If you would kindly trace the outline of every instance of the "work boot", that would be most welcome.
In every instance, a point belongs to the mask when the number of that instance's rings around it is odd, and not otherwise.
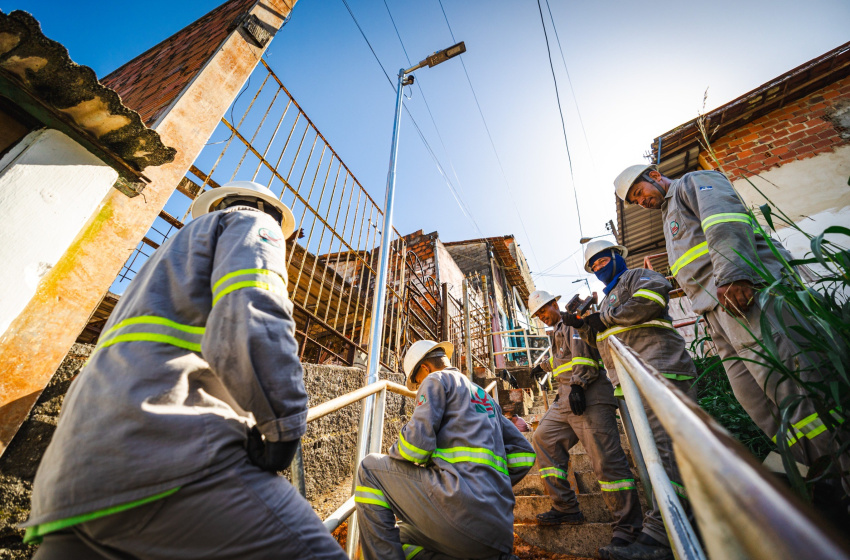
[[[672,550],[668,544],[660,542],[642,532],[638,537],[636,541],[625,547],[612,549],[608,552],[610,560],[674,560],[674,556]]]
[[[610,560],[612,551],[628,547],[632,542],[619,537],[613,537],[611,541],[608,545],[601,547],[598,551],[600,558],[604,560]]]
[[[539,525],[547,526],[564,525],[576,525],[583,524],[586,520],[582,512],[572,513],[564,513],[552,508],[550,511],[537,515],[537,518]]]

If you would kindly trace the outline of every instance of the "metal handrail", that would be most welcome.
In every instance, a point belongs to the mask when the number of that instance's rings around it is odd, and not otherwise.
[[[653,485],[653,490],[679,560],[705,557],[660,462],[641,399],[645,399],[671,437],[681,473],[705,543],[711,558],[769,560],[809,558],[840,560],[850,560],[850,547],[817,513],[781,484],[738,442],[710,416],[614,335],[609,340],[619,378]]]
[[[368,429],[373,442],[377,441],[377,448],[380,449],[380,435],[383,431],[384,417],[384,405],[387,391],[411,398],[416,398],[416,393],[399,384],[386,380],[381,380],[330,400],[308,409],[306,423],[309,423],[357,402],[377,393],[381,393],[375,404],[376,412],[372,419],[381,419]],[[337,529],[355,510],[354,492],[342,505],[322,522],[330,533]],[[299,451],[292,465],[293,485],[299,488],[300,493],[304,496],[304,468],[299,446]],[[493,380],[484,390],[498,401],[497,381]],[[353,557],[351,552],[357,544],[351,541],[356,537],[357,530],[349,530],[348,536],[349,542],[349,556]]]

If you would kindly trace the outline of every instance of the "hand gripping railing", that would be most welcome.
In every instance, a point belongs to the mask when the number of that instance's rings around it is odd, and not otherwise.
[[[369,448],[380,450],[380,441],[383,431],[385,402],[387,391],[415,399],[416,393],[403,386],[387,380],[381,380],[341,396],[335,398],[309,409],[306,422],[309,423],[357,402],[377,393],[379,394],[375,404],[375,413],[372,417],[372,424],[369,428],[370,438],[373,443]],[[355,507],[353,491],[351,496],[323,522],[326,528],[331,532],[338,528],[354,511]],[[299,446],[299,451],[292,465],[292,474],[293,484],[303,496],[305,492],[305,481],[304,467]],[[347,548],[349,557],[353,559],[356,549],[358,536],[355,523],[350,523],[347,539]],[[485,388],[485,392],[492,393],[498,403],[497,382],[493,381]],[[359,453],[354,470],[355,482],[357,469],[363,458]]]
[[[706,558],[660,460],[641,399],[645,399],[671,437],[679,467],[705,544],[711,558],[719,560],[753,559],[757,560],[810,559],[850,560],[850,547],[808,506],[775,480],[771,474],[751,456],[749,452],[712,418],[678,390],[656,370],[613,335],[609,339],[619,378],[657,501],[678,560]]]

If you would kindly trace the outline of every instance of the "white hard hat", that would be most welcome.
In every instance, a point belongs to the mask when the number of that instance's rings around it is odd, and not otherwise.
[[[558,301],[561,296],[556,296],[544,290],[538,290],[530,294],[529,299],[529,313],[532,317],[545,305],[553,301]]]
[[[444,342],[438,343],[431,340],[421,340],[412,344],[405,354],[403,361],[403,369],[407,377],[406,382],[407,388],[414,392],[418,388],[418,384],[414,383],[412,377],[416,370],[418,365],[427,354],[436,349],[443,349],[450,360],[452,356],[454,348],[453,344],[449,342]]]
[[[616,250],[624,257],[626,257],[628,253],[628,249],[621,245],[617,245],[607,240],[601,239],[599,240],[594,240],[586,244],[584,251],[584,267],[587,272],[592,272],[589,262],[591,258],[603,251],[610,249]]]
[[[295,218],[289,207],[280,201],[269,188],[253,181],[232,181],[220,187],[209,190],[200,195],[194,202],[192,206],[192,217],[195,218],[208,213],[224,198],[231,195],[251,196],[271,205],[282,214],[281,228],[285,239],[289,238],[295,229]]]
[[[620,173],[614,181],[615,190],[618,197],[625,202],[628,191],[638,178],[640,178],[647,170],[657,170],[656,166],[652,164],[636,164],[628,167]]]

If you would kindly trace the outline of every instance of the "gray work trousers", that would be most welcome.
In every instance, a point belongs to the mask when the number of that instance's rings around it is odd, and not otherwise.
[[[687,501],[687,495],[674,453],[673,443],[671,438],[652,409],[646,404],[646,400],[642,399],[644,403],[644,408],[663,467],[673,486],[674,490],[680,498],[684,499],[682,503],[688,513],[691,523],[694,524],[693,514]],[[668,537],[661,514],[656,501],[653,496],[652,508],[644,516],[642,532],[663,543],[668,542]],[[696,402],[696,390],[693,386],[694,380],[669,380],[674,386]]]
[[[579,442],[583,445],[603,489],[602,495],[614,519],[613,536],[634,542],[641,530],[641,510],[633,474],[621,445],[614,406],[605,404],[589,405],[581,416],[573,415],[567,404],[559,400],[549,410],[540,422],[533,436],[533,445],[540,470],[541,480],[556,510],[566,513],[578,513],[580,509],[578,500],[567,479],[569,460],[569,450]]]
[[[243,462],[184,487],[166,498],[74,526],[67,530],[46,535],[33,560],[100,560],[249,559],[306,559],[347,560],[344,551],[323,525],[306,500],[302,498],[285,478],[262,470],[248,462],[247,457]]]
[[[431,491],[430,469],[421,467],[380,454],[370,454],[365,457],[358,471],[357,485],[380,490],[390,507],[374,504],[355,502],[360,534],[360,544],[364,560],[445,560],[468,559],[497,560],[506,552],[487,547],[470,539],[467,535],[457,530],[457,523],[450,519],[434,506]],[[474,516],[476,511],[471,510],[462,512],[466,516]]]
[[[788,397],[805,395],[804,390],[792,380],[784,379],[772,370],[757,353],[762,351],[757,340],[763,340],[761,325],[762,314],[766,315],[773,331],[773,340],[781,359],[789,369],[795,370],[799,366],[803,379],[815,382],[822,374],[810,367],[817,356],[811,356],[801,351],[800,342],[782,335],[778,320],[772,307],[764,310],[755,304],[742,319],[729,315],[718,305],[704,315],[711,329],[712,339],[720,357],[724,359],[734,358],[723,362],[736,398],[756,424],[770,437],[776,439],[779,423],[779,405]],[[812,438],[802,435],[790,446],[798,462],[811,466],[817,458],[829,453],[834,444],[829,431],[824,431]],[[802,400],[791,418],[792,425],[816,413],[810,400]],[[787,328],[798,323],[789,312],[782,318]],[[846,452],[842,457],[842,469],[850,469],[850,458]]]

